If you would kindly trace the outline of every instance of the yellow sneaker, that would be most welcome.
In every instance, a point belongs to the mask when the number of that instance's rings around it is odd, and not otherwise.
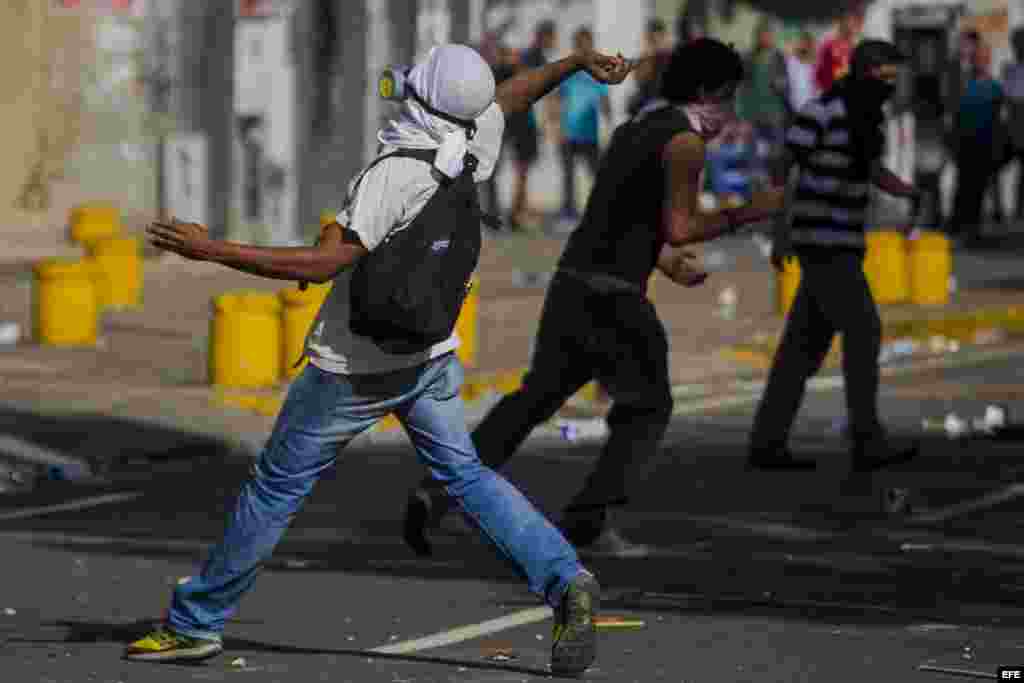
[[[136,661],[162,662],[188,660],[196,661],[216,656],[224,649],[219,641],[191,637],[179,634],[165,627],[161,627],[142,638],[130,644],[125,650],[125,659]]]
[[[583,673],[594,662],[596,655],[596,629],[592,620],[599,607],[600,595],[600,587],[594,576],[588,572],[582,572],[570,582],[560,606],[556,611],[552,637],[551,670],[554,674],[577,676]]]

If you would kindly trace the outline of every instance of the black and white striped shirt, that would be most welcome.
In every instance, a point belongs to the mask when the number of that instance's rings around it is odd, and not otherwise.
[[[800,111],[787,131],[786,143],[800,167],[799,180],[794,198],[791,237],[794,244],[810,244],[828,246],[864,247],[864,226],[869,197],[870,168],[855,148],[846,107],[841,97],[833,94],[812,99]]]

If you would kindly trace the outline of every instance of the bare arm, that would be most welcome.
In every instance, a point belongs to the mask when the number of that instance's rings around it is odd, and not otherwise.
[[[630,63],[620,57],[610,57],[594,52],[574,54],[564,59],[532,69],[525,70],[502,82],[497,88],[496,101],[506,115],[525,112],[537,101],[542,98],[570,76],[581,69],[586,69],[597,81],[614,84],[621,83],[629,73],[631,68]]]
[[[352,265],[368,252],[359,241],[357,236],[336,223],[326,225],[316,246],[284,248],[270,247],[257,247],[231,242],[218,242],[213,261],[240,271],[273,279],[296,280],[320,283],[328,282],[339,273]]]
[[[703,212],[698,209],[698,199],[700,192],[700,179],[705,159],[705,144],[695,133],[686,132],[676,135],[666,147],[663,158],[666,169],[666,197],[663,209],[663,228],[666,242],[672,246],[679,246],[712,240],[745,224],[767,219],[782,209],[783,196],[782,189],[774,189],[755,193],[750,203],[742,207],[712,212]]]
[[[173,219],[153,222],[147,229],[147,235],[154,246],[190,259],[219,263],[243,272],[274,279],[293,280],[322,283],[331,279],[339,272],[352,265],[367,252],[356,235],[335,223],[325,227],[317,246],[292,248],[258,247],[211,239],[205,226],[194,223],[184,223]]]

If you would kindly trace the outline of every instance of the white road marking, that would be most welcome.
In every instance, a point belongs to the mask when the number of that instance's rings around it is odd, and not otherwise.
[[[0,521],[15,520],[41,516],[53,513],[79,510],[136,499],[143,496],[143,492],[126,492],[93,496],[52,505],[23,509],[0,513]]]
[[[441,647],[477,638],[516,627],[540,622],[552,618],[553,613],[551,608],[546,606],[526,609],[491,620],[452,629],[428,636],[370,649],[370,651],[384,654],[404,654]]]
[[[0,452],[8,454],[14,458],[42,464],[64,466],[76,466],[87,465],[86,461],[78,458],[71,457],[59,452],[22,439],[12,435],[0,434]]]

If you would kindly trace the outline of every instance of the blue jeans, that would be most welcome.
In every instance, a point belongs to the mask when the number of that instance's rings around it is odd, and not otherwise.
[[[268,442],[242,488],[222,541],[212,550],[199,575],[176,587],[168,617],[169,627],[183,635],[219,640],[225,623],[254,582],[259,565],[268,558],[320,474],[333,464],[340,451],[354,438],[391,412],[399,418],[422,461],[504,559],[526,580],[531,591],[556,608],[569,582],[583,570],[574,550],[555,527],[510,483],[480,462],[468,432],[460,390],[463,378],[462,366],[453,352],[411,369],[375,375],[343,375],[325,372],[309,363],[291,387]]]

